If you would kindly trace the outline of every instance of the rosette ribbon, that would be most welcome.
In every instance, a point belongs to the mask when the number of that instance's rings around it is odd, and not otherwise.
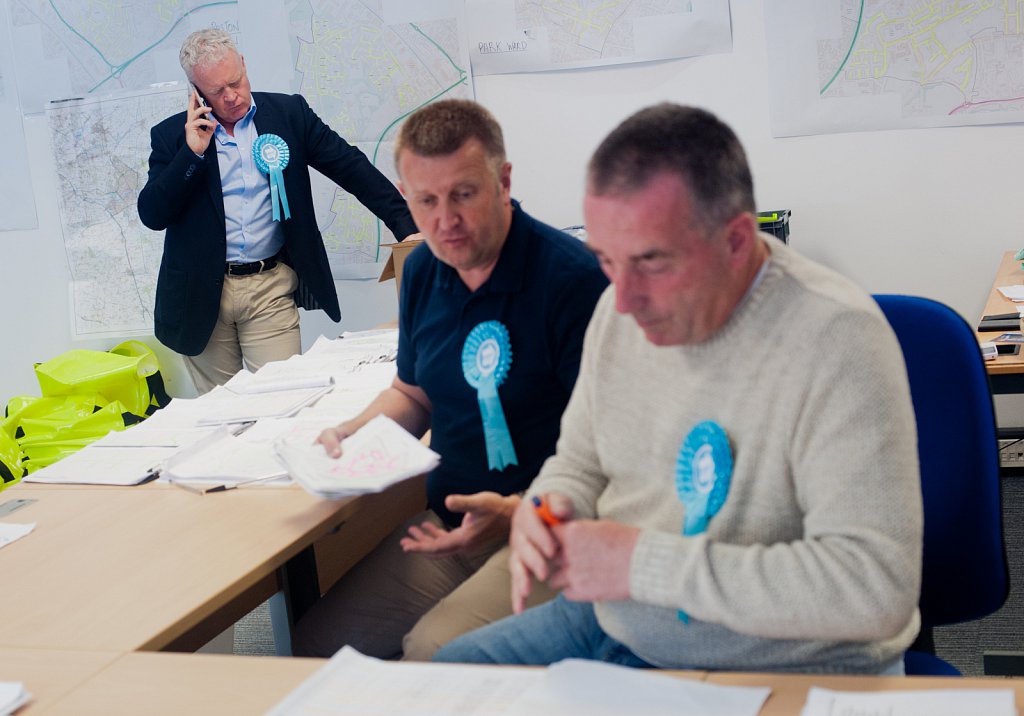
[[[675,482],[678,495],[685,509],[683,536],[693,536],[705,532],[711,518],[717,514],[726,501],[733,471],[733,459],[727,434],[721,426],[712,421],[703,421],[695,426],[683,441],[677,461]],[[688,615],[680,610],[677,615],[686,624],[689,620]]]
[[[288,164],[290,153],[288,145],[280,136],[268,133],[259,135],[253,145],[253,156],[256,164],[260,171],[269,176],[270,183],[273,220],[280,221],[282,210],[285,219],[290,219],[290,212],[283,177],[283,171]]]
[[[507,328],[501,322],[492,320],[477,324],[466,338],[462,353],[462,367],[464,376],[469,385],[477,390],[477,397],[482,419],[489,469],[502,471],[509,465],[518,464],[502,405],[498,393],[498,388],[506,378],[512,363],[512,352]]]

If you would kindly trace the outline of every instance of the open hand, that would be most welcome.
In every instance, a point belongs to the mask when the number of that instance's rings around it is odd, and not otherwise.
[[[420,553],[432,557],[442,557],[464,552],[489,542],[505,538],[508,534],[511,515],[519,504],[518,496],[503,496],[494,492],[483,492],[470,495],[448,495],[444,505],[453,512],[465,513],[461,525],[451,530],[446,530],[432,523],[426,522],[409,528],[409,534],[400,541],[404,551]]]

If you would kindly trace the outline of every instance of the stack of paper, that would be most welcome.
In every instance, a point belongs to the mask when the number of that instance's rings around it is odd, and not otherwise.
[[[550,666],[546,671],[545,678],[523,694],[509,711],[509,716],[534,716],[538,714],[551,714],[589,716],[637,716],[671,714],[699,714],[711,716],[757,716],[772,690],[766,687],[741,687],[710,684],[688,679],[675,678],[657,671],[631,668],[600,662],[569,659]]]
[[[321,445],[311,442],[307,432],[297,436],[289,435],[275,441],[274,450],[294,480],[314,495],[334,499],[371,492],[379,492],[399,481],[428,472],[438,465],[441,457],[431,450],[389,418],[379,415],[342,443],[343,456],[336,459],[329,456]]]
[[[254,374],[243,370],[229,382],[196,399],[177,398],[139,425],[113,433],[58,462],[24,478],[28,482],[133,485],[148,481],[162,470],[179,482],[235,485],[287,475],[271,447],[274,439],[286,432],[309,446],[322,429],[356,416],[394,380],[397,329],[351,333],[332,340],[321,337],[309,352],[281,361],[268,363]],[[233,437],[239,426],[256,422],[251,439]],[[232,426],[227,433],[218,433],[213,445],[207,440],[219,426]],[[361,482],[356,490],[374,489]],[[331,398],[319,404],[325,395]]]
[[[331,660],[269,712],[268,716],[371,715],[429,713],[435,716],[535,716],[540,713],[570,716],[661,716],[665,714],[699,714],[709,716],[757,716],[771,690],[767,688],[719,686],[648,671],[589,661],[569,660],[544,670],[510,667],[382,661],[361,655],[350,647],[344,647]]]
[[[68,484],[89,484],[127,486],[139,484],[155,477],[161,464],[176,451],[178,447],[96,447],[91,445],[23,478],[25,482]]]
[[[1010,286],[1006,286],[998,287],[998,291],[1006,298],[1012,301],[1017,302],[1024,301],[1024,285],[1012,285]]]
[[[247,442],[226,427],[222,427],[202,440],[179,451],[165,461],[161,470],[161,477],[172,482],[202,484],[222,484],[264,482],[280,478],[287,485],[287,472],[275,457],[268,443]]]
[[[243,369],[229,380],[224,387],[238,394],[248,394],[327,387],[333,384],[333,376],[324,372],[294,370],[295,365],[283,360],[282,362],[268,363],[255,374]]]
[[[1014,690],[1009,688],[991,689],[951,689],[863,692],[842,692],[814,687],[810,689],[801,716],[833,716],[837,714],[880,714],[886,716],[961,716],[965,714],[975,714],[987,716],[1016,716]]]
[[[284,417],[294,415],[302,408],[313,403],[330,390],[330,386],[325,387],[240,394],[229,400],[221,400],[210,404],[210,410],[195,423],[200,426],[252,421],[259,418],[272,417]]]

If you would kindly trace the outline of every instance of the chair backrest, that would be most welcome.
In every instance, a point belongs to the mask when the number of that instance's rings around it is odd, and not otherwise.
[[[923,628],[972,620],[992,613],[1005,603],[1009,587],[1008,569],[1003,540],[997,430],[988,378],[975,334],[964,320],[950,308],[933,300],[910,296],[876,295],[876,299],[899,339],[906,364],[916,417],[924,510],[923,582],[920,603]]]

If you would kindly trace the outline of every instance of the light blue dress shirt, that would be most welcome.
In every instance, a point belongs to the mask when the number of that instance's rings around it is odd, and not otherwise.
[[[229,263],[250,263],[275,256],[283,246],[284,236],[280,223],[273,220],[269,180],[256,166],[252,153],[252,147],[258,135],[254,121],[256,106],[254,100],[247,114],[235,124],[233,137],[219,123],[214,131],[225,213],[227,247],[225,260]]]

